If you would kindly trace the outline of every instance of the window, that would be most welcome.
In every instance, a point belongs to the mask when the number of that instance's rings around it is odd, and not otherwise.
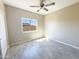
[[[24,18],[22,18],[21,21],[23,29],[22,28],[23,32],[28,31],[33,31],[37,30],[37,27],[38,23],[37,19]]]

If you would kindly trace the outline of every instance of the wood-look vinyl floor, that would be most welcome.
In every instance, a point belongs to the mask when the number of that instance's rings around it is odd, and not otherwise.
[[[37,40],[27,43],[17,46],[11,47],[12,48],[8,49],[7,54],[5,59],[79,59],[79,50],[73,48],[62,44],[52,40],[48,39],[49,40],[45,39],[39,39],[41,40]]]

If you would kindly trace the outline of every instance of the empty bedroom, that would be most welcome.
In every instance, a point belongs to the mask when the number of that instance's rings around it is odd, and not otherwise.
[[[79,59],[79,0],[0,0],[0,59]]]

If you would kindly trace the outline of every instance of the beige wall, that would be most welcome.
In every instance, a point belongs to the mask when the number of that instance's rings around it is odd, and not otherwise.
[[[5,15],[4,6],[2,0],[0,0],[0,41],[1,39],[0,44],[1,42],[0,46],[1,44],[1,49],[0,50],[2,51],[2,55],[3,59],[4,59],[7,49],[7,29],[6,24]]]
[[[46,32],[45,33],[46,37],[50,38],[51,37],[56,40],[70,44],[75,46],[79,47],[79,3],[75,4],[71,6],[64,8],[63,9],[47,15],[45,17],[45,26]]]
[[[26,42],[32,40],[43,37],[44,35],[44,31],[43,27],[44,29],[43,25],[44,27],[43,17],[44,16],[40,15],[30,12],[20,9],[6,5],[5,4],[6,12],[7,19],[9,34],[9,43],[10,45],[14,45],[18,43]],[[38,31],[34,32],[23,33],[22,30],[21,17],[31,18],[39,20],[38,21]]]
[[[2,0],[0,0],[0,10],[4,12],[4,10]]]

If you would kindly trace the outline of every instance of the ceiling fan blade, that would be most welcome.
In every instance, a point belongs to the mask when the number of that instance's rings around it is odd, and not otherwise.
[[[39,10],[36,11],[39,12],[42,8],[41,6]]]
[[[48,6],[55,5],[55,2],[45,5],[47,7]]]
[[[39,6],[29,6],[32,7],[41,7]]]
[[[45,7],[44,10],[48,11],[47,7],[46,9]]]
[[[44,4],[45,0],[40,0],[40,5]]]

